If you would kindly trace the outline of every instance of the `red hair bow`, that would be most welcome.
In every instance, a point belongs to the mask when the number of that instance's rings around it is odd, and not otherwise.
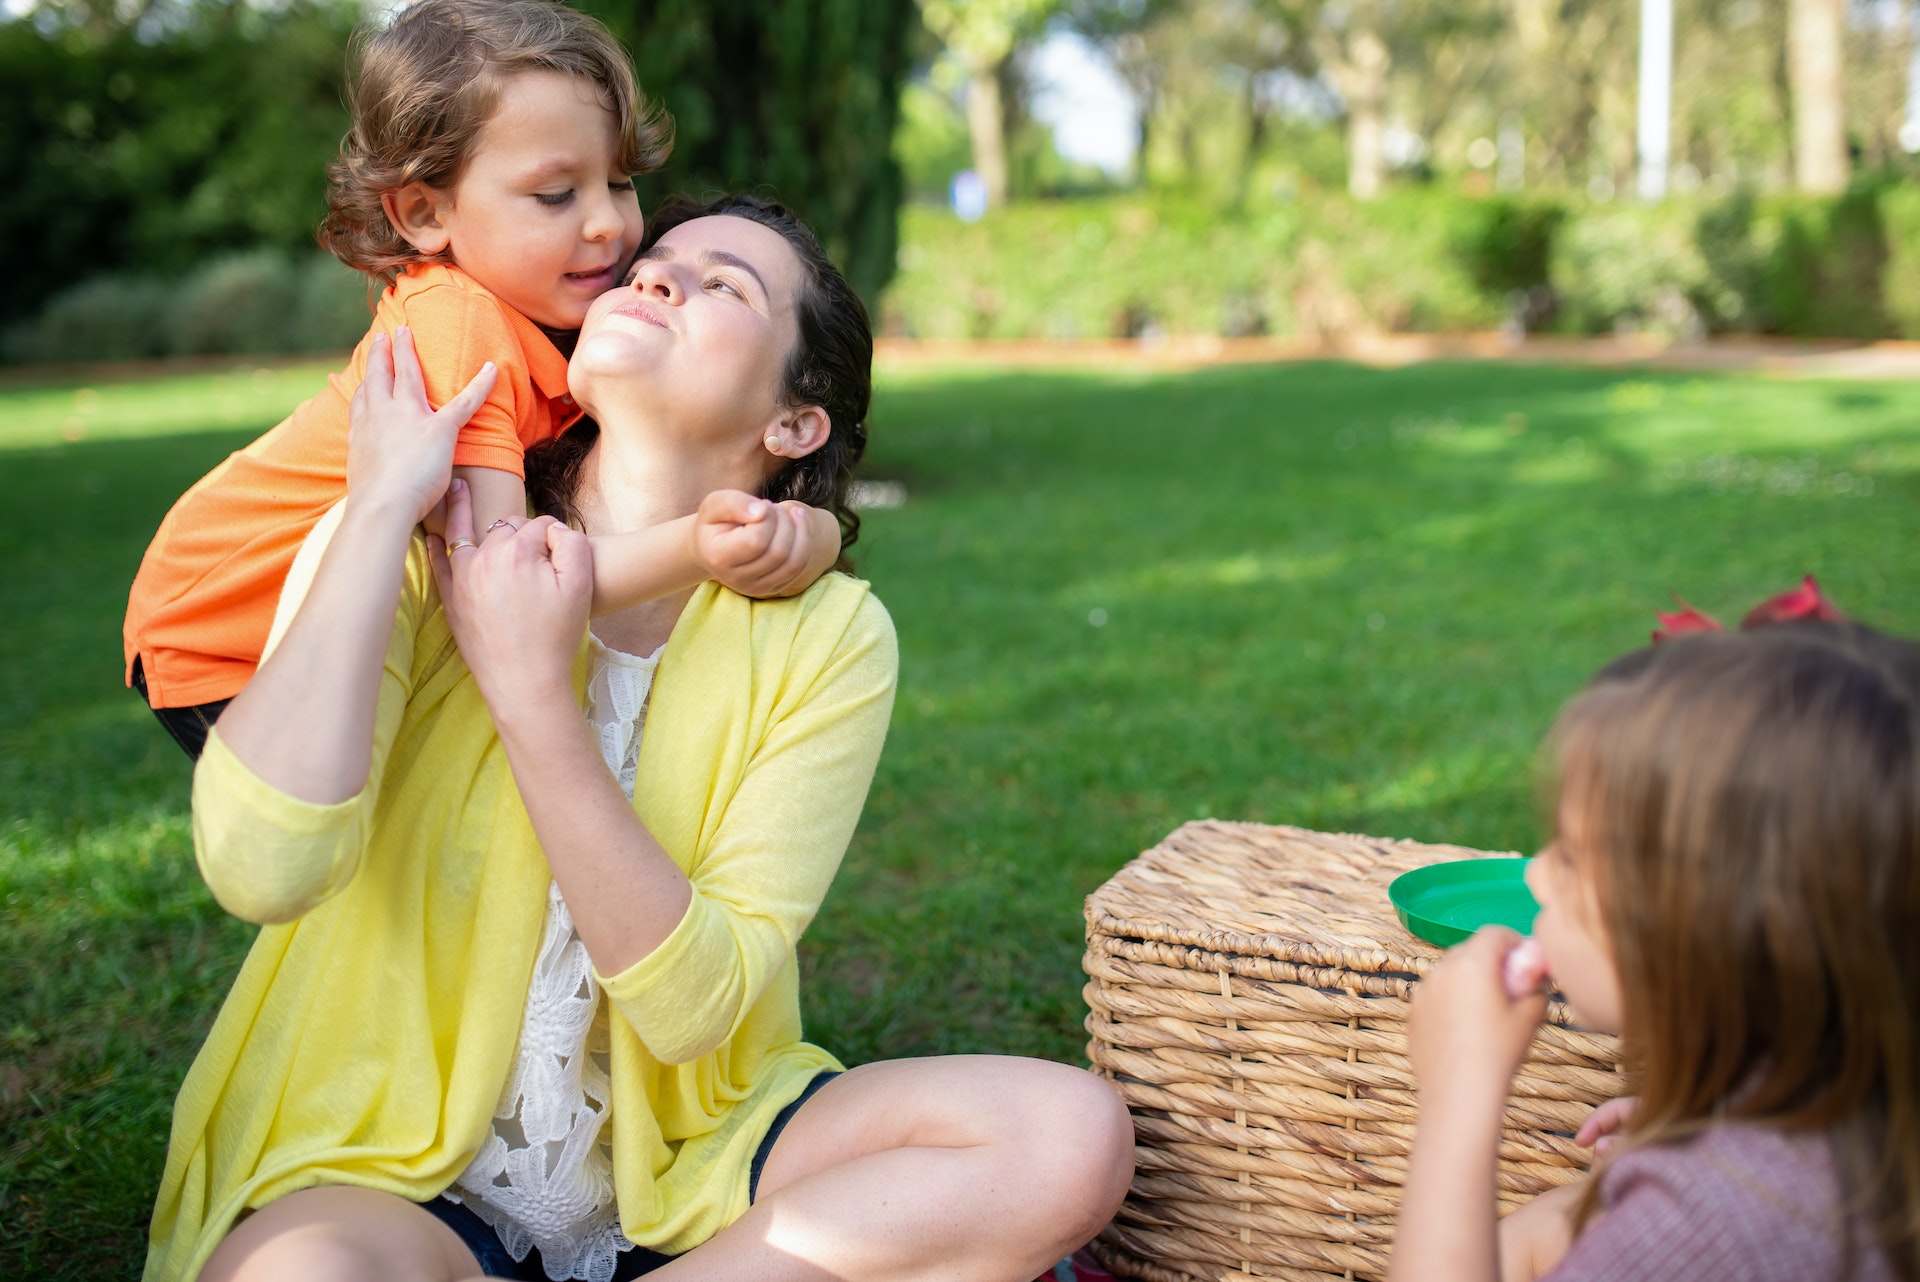
[[[1807,574],[1799,586],[1763,601],[1743,618],[1740,627],[1746,629],[1780,623],[1811,619],[1829,622],[1843,622],[1846,618],[1822,593],[1814,577]],[[1687,604],[1676,596],[1681,611],[1673,613],[1656,612],[1662,627],[1652,632],[1652,642],[1659,643],[1689,633],[1726,630],[1717,620]]]

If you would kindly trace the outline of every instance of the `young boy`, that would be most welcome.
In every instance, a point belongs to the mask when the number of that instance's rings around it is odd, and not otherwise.
[[[127,678],[185,750],[197,758],[211,723],[257,668],[286,574],[301,543],[324,512],[345,495],[348,410],[375,336],[411,330],[431,402],[443,404],[488,360],[499,371],[490,395],[459,435],[453,472],[470,487],[479,538],[501,517],[525,515],[523,453],[560,433],[580,416],[567,391],[567,352],[593,298],[620,280],[641,240],[642,221],[631,176],[657,168],[671,147],[671,122],[639,96],[626,55],[595,20],[548,0],[420,0],[368,41],[351,92],[355,120],[330,171],[329,205],[320,240],[344,262],[386,284],[368,334],[326,390],[208,474],[174,505],[148,549],[131,590],[124,632]],[[832,514],[786,503],[767,507],[761,521],[789,524],[806,569],[786,583],[713,576],[750,596],[801,590],[834,564],[840,535]],[[635,602],[612,557],[596,575],[596,614]]]

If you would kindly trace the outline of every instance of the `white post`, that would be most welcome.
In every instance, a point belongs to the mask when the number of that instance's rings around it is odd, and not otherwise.
[[[1641,0],[1641,29],[1637,145],[1637,193],[1644,200],[1659,200],[1666,194],[1670,156],[1671,103],[1673,47],[1673,0]]]
[[[1911,12],[1908,19],[1909,34],[1912,39],[1912,54],[1909,62],[1907,84],[1907,101],[1904,120],[1898,134],[1898,140],[1902,148],[1910,154],[1920,153],[1920,12]]]

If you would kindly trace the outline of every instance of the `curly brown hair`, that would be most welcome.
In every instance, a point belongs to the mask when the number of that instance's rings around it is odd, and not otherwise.
[[[595,19],[551,0],[418,0],[382,31],[364,27],[355,35],[349,62],[358,61],[347,91],[354,121],[329,169],[328,213],[318,232],[318,242],[348,265],[388,283],[412,263],[448,260],[413,248],[390,223],[382,204],[383,194],[417,182],[443,190],[457,181],[508,77],[526,71],[556,71],[592,83],[618,120],[622,170],[635,175],[659,168],[672,149],[672,119],[639,91],[630,62],[615,37]]]

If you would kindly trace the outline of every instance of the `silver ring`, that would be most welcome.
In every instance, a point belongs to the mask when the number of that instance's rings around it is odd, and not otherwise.
[[[518,528],[510,519],[503,517],[493,522],[487,529],[486,533],[490,533],[499,528],[504,526],[517,532]]]
[[[476,547],[477,543],[471,539],[461,538],[453,541],[447,545],[446,553],[450,556],[454,551]]]

